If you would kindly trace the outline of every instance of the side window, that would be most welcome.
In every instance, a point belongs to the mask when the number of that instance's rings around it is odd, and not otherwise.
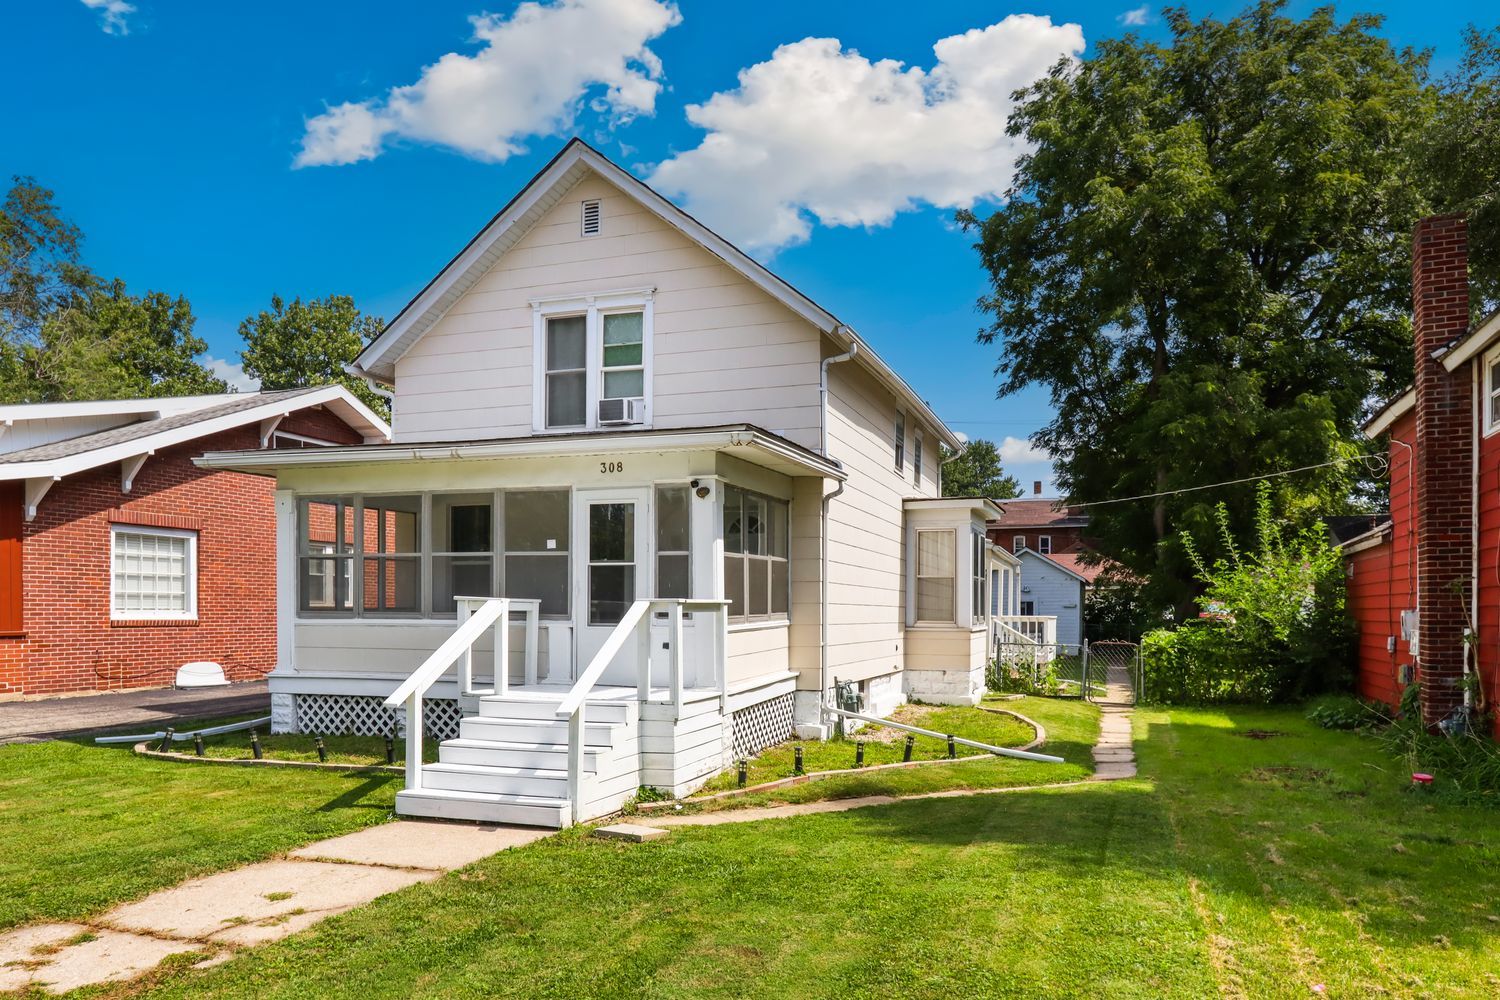
[[[894,426],[894,468],[899,473],[904,473],[906,428],[904,412],[897,409]]]
[[[551,317],[546,320],[545,371],[544,393],[547,428],[583,427],[587,422],[587,338],[586,317],[582,316]]]
[[[724,490],[724,552],[725,596],[730,602],[730,621],[782,620],[789,616],[789,504],[785,501],[726,486]]]
[[[114,619],[193,619],[197,617],[196,596],[196,565],[197,533],[192,531],[114,526],[111,532],[112,561],[111,612]]]
[[[929,623],[955,623],[955,585],[956,537],[952,529],[919,529],[916,533],[917,548],[916,571],[916,621]]]
[[[920,486],[922,478],[923,464],[923,437],[920,428],[913,431],[913,485]]]
[[[1043,535],[1038,537],[1038,552],[1045,555],[1050,555],[1052,551],[1052,541],[1050,536]]]
[[[1484,413],[1484,429],[1486,434],[1500,428],[1500,354],[1494,354],[1488,360],[1485,366],[1485,383],[1486,403]]]
[[[656,487],[656,513],[657,597],[686,599],[692,596],[690,568],[690,524],[689,487],[674,485]]]
[[[1015,535],[1013,538],[1013,552],[1019,553],[1026,548],[1026,535]]]

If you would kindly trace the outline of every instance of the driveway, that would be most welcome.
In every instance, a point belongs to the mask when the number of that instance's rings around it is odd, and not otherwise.
[[[142,732],[160,730],[179,721],[256,713],[269,714],[268,684],[263,680],[224,687],[181,690],[159,689],[28,701],[0,702],[0,743],[52,739],[107,731],[138,729]]]

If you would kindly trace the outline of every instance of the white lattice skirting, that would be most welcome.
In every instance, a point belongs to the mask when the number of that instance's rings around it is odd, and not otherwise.
[[[398,712],[385,708],[381,698],[373,696],[295,694],[295,730],[302,733],[326,735],[383,735],[396,731],[405,734],[404,709]],[[461,712],[457,699],[427,699],[424,704],[424,726],[427,737],[440,740],[458,737]]]
[[[737,759],[751,756],[766,748],[791,738],[793,731],[793,692],[789,693],[749,706],[734,712],[731,717],[733,737],[733,757]]]

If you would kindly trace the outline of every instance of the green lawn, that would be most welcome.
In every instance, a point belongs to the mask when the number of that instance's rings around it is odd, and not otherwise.
[[[633,846],[591,841],[575,831],[486,861],[437,882],[406,890],[211,970],[169,972],[140,995],[189,998],[424,997],[839,997],[1310,997],[1418,996],[1493,997],[1500,988],[1500,814],[1438,805],[1406,792],[1407,782],[1365,737],[1313,729],[1298,710],[1141,710],[1136,714],[1144,776],[1139,780],[923,801],[787,820],[676,830],[663,842]],[[1064,743],[1082,739],[1093,723],[1082,718],[1047,723]],[[1028,699],[1018,709],[1036,718],[1065,703]],[[1260,741],[1239,734],[1252,728],[1286,734]]]
[[[795,748],[803,749],[805,772],[850,769],[854,766],[858,745],[864,746],[864,767],[902,762],[906,732],[889,727],[869,726],[851,734],[848,738],[823,741],[792,741],[771,747],[749,760],[747,786],[794,776]],[[1035,737],[1034,729],[1014,716],[967,707],[903,705],[889,719],[1002,747],[1023,746]],[[914,735],[912,760],[937,760],[947,757],[946,740]],[[736,788],[738,776],[732,771],[713,778],[700,792],[707,794]],[[958,757],[985,755],[983,751],[959,745],[955,748]]]
[[[125,748],[99,748],[84,742],[58,742],[0,745],[0,928],[42,919],[73,919],[186,879],[246,863],[389,818],[400,776],[198,765],[140,759]]]
[[[367,766],[386,766],[385,738],[376,736],[330,735],[322,737],[328,763]],[[319,761],[314,735],[301,734],[271,734],[260,730],[258,735],[265,759],[311,762]],[[249,732],[242,731],[205,738],[205,756],[224,759],[253,759],[253,751]],[[438,741],[430,738],[424,741],[423,756],[426,762],[435,762],[438,758]],[[396,767],[403,767],[405,758],[405,739],[397,739],[392,742]],[[192,742],[174,743],[173,749],[180,753],[194,753]]]

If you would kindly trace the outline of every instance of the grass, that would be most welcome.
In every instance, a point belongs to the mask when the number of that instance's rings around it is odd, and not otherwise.
[[[431,997],[869,998],[912,997],[1310,997],[1420,996],[1493,997],[1500,988],[1500,905],[1493,893],[1500,867],[1500,813],[1441,804],[1407,792],[1407,778],[1364,736],[1313,728],[1299,710],[1137,710],[1136,723],[1143,778],[1001,795],[932,799],[786,820],[677,829],[664,841],[641,845],[594,841],[575,831],[488,859],[446,878],[391,895],[210,970],[167,969],[146,985],[107,987],[94,994],[180,998]],[[1045,721],[1061,744],[1083,743],[1094,722],[1058,713]],[[1073,703],[1026,700],[1019,710],[1039,718]],[[1283,734],[1253,740],[1247,730]]]
[[[217,767],[143,759],[124,748],[100,748],[84,741],[0,745],[0,929],[31,921],[76,919],[183,880],[262,859],[311,842],[387,820],[401,779],[396,775]]]
[[[793,741],[773,746],[749,760],[747,785],[754,785],[794,775],[795,747],[803,748],[805,772],[847,769],[854,767],[857,743],[864,746],[864,767],[895,763],[903,760],[905,732],[889,727],[869,726],[845,738],[825,741]],[[1024,745],[1035,737],[1033,728],[1013,716],[966,707],[905,705],[891,715],[891,720],[1009,748]],[[912,760],[937,760],[947,757],[947,741],[925,736],[914,736]],[[728,790],[738,786],[735,772],[718,775],[701,790],[704,794]],[[959,745],[956,752],[961,758],[984,753]]]
[[[327,755],[327,763],[365,766],[386,765],[384,736],[327,735],[322,737]],[[273,734],[262,732],[258,734],[265,759],[310,762],[319,760],[313,735],[295,734]],[[205,757],[223,759],[253,759],[249,732],[243,731],[205,738]],[[438,759],[438,740],[426,739],[423,751],[424,761],[433,762]],[[393,749],[397,768],[403,766],[405,758],[405,739],[395,739]],[[193,753],[193,743],[180,741],[172,747],[178,753]]]

